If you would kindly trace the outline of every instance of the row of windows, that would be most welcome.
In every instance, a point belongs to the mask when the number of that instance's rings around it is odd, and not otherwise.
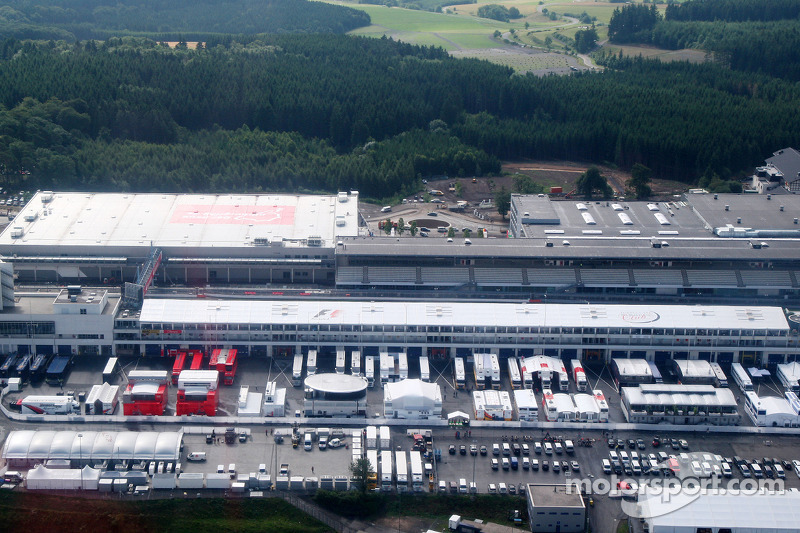
[[[42,335],[55,335],[55,322],[26,321],[12,322],[1,321],[0,324],[0,335],[7,336],[19,336]]]
[[[161,324],[141,323],[141,330],[177,330],[256,331],[323,331],[386,332],[469,333],[493,333],[570,335],[568,334],[669,336],[682,337],[690,336],[745,337],[784,337],[789,334],[784,330],[746,329],[748,330],[728,329],[711,330],[704,329],[618,328],[592,328],[505,326],[436,326],[390,325],[288,324],[188,324],[166,323]]]

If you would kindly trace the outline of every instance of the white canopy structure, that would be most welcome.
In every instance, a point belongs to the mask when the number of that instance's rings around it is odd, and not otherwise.
[[[737,491],[730,490],[723,494],[711,493],[691,497],[680,495],[667,499],[659,495],[640,495],[637,514],[644,517],[651,533],[694,533],[699,530],[720,531],[726,529],[734,533],[800,533],[800,493],[793,490],[775,493],[742,494]]]
[[[178,461],[180,457],[180,449],[183,436],[183,432],[145,432],[45,431],[23,430],[10,432],[3,446],[0,456],[7,461],[16,463],[41,462],[54,459],[72,460],[82,462],[92,462],[108,460],[137,460]]]
[[[417,379],[408,379],[393,383],[387,383],[384,387],[384,415],[388,418],[420,419],[435,418],[441,417],[442,411],[442,397],[439,385],[432,383],[427,383]]]
[[[28,473],[26,481],[26,487],[30,490],[97,490],[100,477],[100,470],[87,466],[82,469],[51,469],[38,465],[32,469]]]

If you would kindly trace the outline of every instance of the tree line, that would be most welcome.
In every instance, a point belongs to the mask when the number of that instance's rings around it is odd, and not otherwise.
[[[167,2],[152,0],[25,0],[8,0],[0,11],[0,35],[22,39],[44,39],[67,40],[104,39],[111,36],[134,35],[145,35],[164,40],[176,40],[190,34],[197,40],[204,40],[209,35],[224,34],[295,33],[343,33],[370,24],[369,15],[362,11],[346,7],[306,0],[171,0]]]
[[[761,161],[778,147],[796,144],[800,118],[796,112],[800,86],[766,76],[754,83],[752,75],[713,64],[695,65],[606,56],[607,72],[543,77],[514,75],[510,69],[483,61],[454,59],[438,48],[414,46],[390,40],[330,35],[272,35],[221,39],[200,50],[170,49],[147,39],[129,37],[77,43],[0,41],[0,164],[6,180],[29,180],[34,187],[110,190],[316,190],[357,189],[376,199],[416,191],[423,177],[436,174],[471,176],[499,172],[499,159],[519,157],[613,162],[625,168],[640,162],[657,176],[694,183],[701,175],[726,179]]]

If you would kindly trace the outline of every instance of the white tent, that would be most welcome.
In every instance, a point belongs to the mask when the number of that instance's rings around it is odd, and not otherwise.
[[[447,417],[449,425],[468,425],[470,420],[469,414],[461,411],[455,411],[448,414]]]
[[[393,383],[387,383],[384,387],[384,413],[387,418],[423,419],[440,417],[442,410],[442,398],[440,386],[434,383],[427,383],[417,379],[408,379]]]
[[[82,469],[49,469],[40,465],[38,465],[27,473],[26,486],[29,490],[97,490],[101,471],[87,466]]]

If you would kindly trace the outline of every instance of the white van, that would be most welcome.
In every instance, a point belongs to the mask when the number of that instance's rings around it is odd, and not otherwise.
[[[381,210],[382,214],[383,213],[391,212],[392,209],[391,206],[384,206]]]
[[[509,444],[507,443],[503,443],[502,446],[502,451],[503,455],[508,456],[511,454],[511,449]]]
[[[507,485],[504,483],[502,482],[498,484],[498,490],[499,494],[506,494],[507,492]]]
[[[465,479],[461,478],[459,481],[459,493],[465,494],[468,492],[467,483]]]
[[[753,477],[757,478],[759,479],[763,477],[763,471],[762,467],[758,464],[756,463],[749,465],[753,472]]]
[[[235,463],[232,463],[228,465],[228,471],[230,478],[231,479],[235,479],[236,473],[236,467]]]
[[[554,449],[556,454],[561,455],[563,452],[563,447],[561,443],[560,442],[556,442],[554,445]]]
[[[569,454],[573,454],[574,452],[574,445],[572,441],[570,440],[565,440],[564,443],[564,450]]]
[[[603,459],[602,462],[603,472],[606,474],[611,474],[612,470],[610,461],[607,459]]]
[[[631,463],[631,468],[634,475],[641,475],[642,471],[640,463],[638,460],[632,460]]]
[[[547,442],[544,444],[545,454],[548,455],[552,455],[553,451],[553,447],[551,443]]]
[[[313,447],[313,445],[311,433],[305,433],[304,440],[304,450],[307,451],[311,451]]]

